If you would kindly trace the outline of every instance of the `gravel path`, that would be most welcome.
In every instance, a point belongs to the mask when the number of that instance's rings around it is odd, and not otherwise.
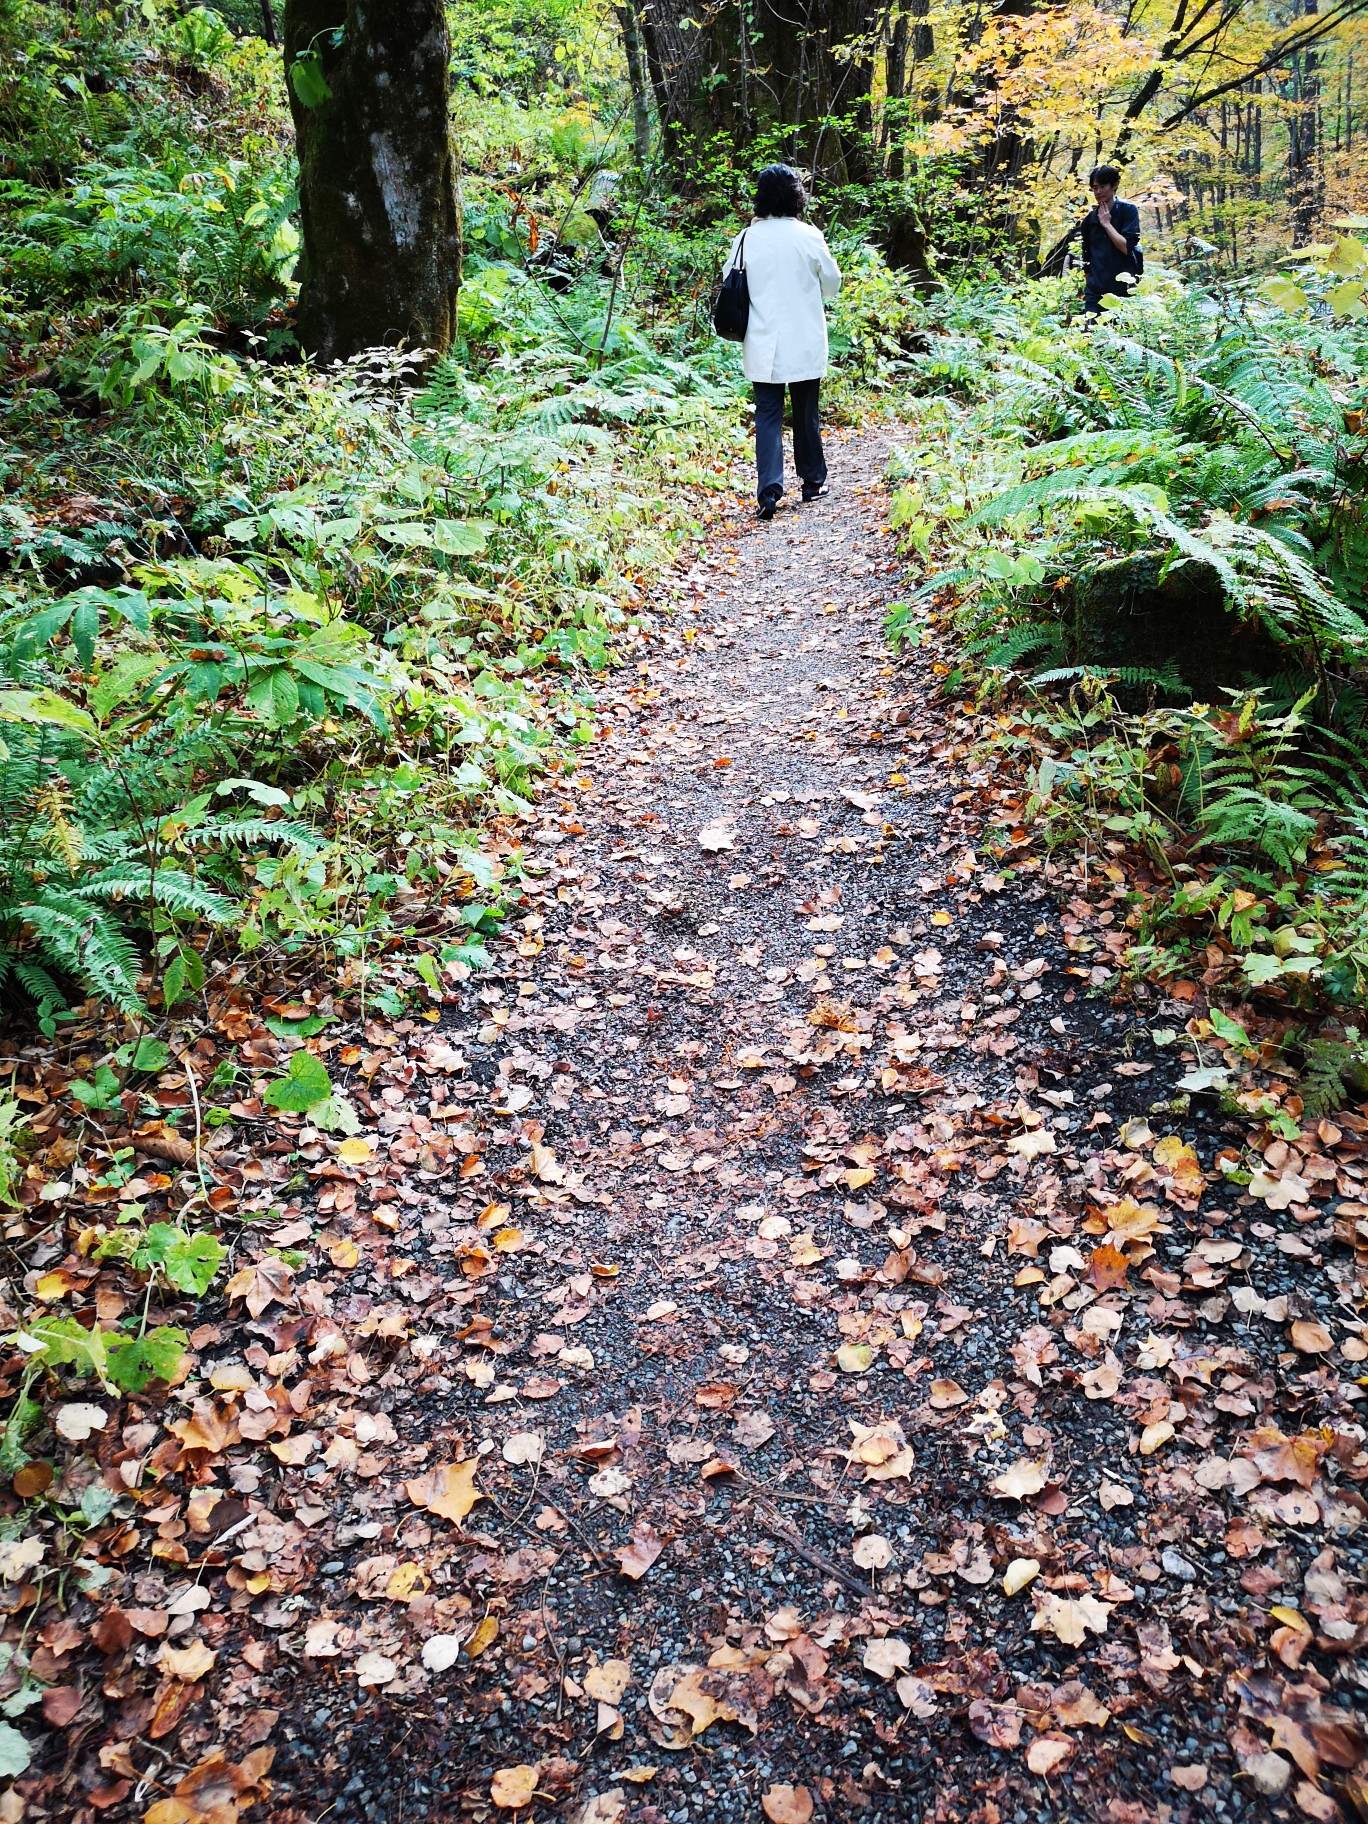
[[[395,1297],[411,1297],[409,1344],[331,1412],[362,1453],[353,1481],[311,1526],[306,1645],[287,1653],[271,1815],[288,1821],[512,1816],[511,1798],[580,1823],[823,1818],[1148,1821],[1286,1815],[1305,1768],[1271,1752],[1258,1689],[1237,1716],[1223,1630],[1244,1630],[1246,1664],[1270,1604],[1297,1603],[1320,1541],[1289,1534],[1264,1558],[1231,1549],[1219,1493],[1136,1452],[1138,1435],[1176,1404],[1201,1461],[1251,1424],[1249,1315],[1187,1317],[1178,1284],[1138,1283],[1152,1225],[1138,1224],[1129,1285],[1089,1282],[1097,1206],[1149,1174],[1139,1199],[1172,1189],[1172,1172],[1117,1136],[1172,1096],[1181,1050],[1149,1039],[1180,1008],[1118,1009],[1088,992],[1104,971],[1069,949],[1068,891],[1028,871],[1008,884],[976,850],[965,722],[936,699],[931,656],[890,659],[881,617],[904,585],[885,525],[887,441],[876,434],[835,441],[832,497],[759,527],[738,515],[694,570],[673,580],[674,612],[604,695],[601,738],[572,787],[544,794],[522,921],[436,1028],[407,1032],[422,1078],[386,1090],[394,1132],[415,1106],[468,1157],[458,1173],[421,1152],[393,1204]],[[416,1478],[473,1459],[482,1499],[458,1526],[412,1503]],[[1205,1233],[1181,1185],[1158,1205],[1170,1255]],[[1208,1353],[1175,1382],[1155,1329]],[[1307,1661],[1293,1677],[1308,1704],[1339,1701]],[[1300,1424],[1319,1423],[1335,1391],[1322,1386],[1301,1401]],[[1237,1764],[1238,1752],[1264,1758],[1263,1787]],[[1220,1137],[1181,1123],[1206,1160]],[[382,1662],[368,1688],[351,1662],[366,1653]]]

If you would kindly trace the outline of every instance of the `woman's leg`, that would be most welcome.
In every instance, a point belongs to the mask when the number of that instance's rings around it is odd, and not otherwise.
[[[819,407],[820,380],[813,379],[790,384],[793,412],[794,466],[806,490],[815,490],[825,485],[827,474],[820,434]]]
[[[782,384],[753,383],[755,407],[755,441],[757,480],[757,497],[761,504],[779,497],[783,492],[783,460],[782,423],[785,389]]]

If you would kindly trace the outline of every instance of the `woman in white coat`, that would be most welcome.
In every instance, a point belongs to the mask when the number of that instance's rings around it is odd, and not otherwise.
[[[757,183],[752,223],[733,243],[724,266],[724,277],[740,261],[746,273],[751,308],[744,343],[744,372],[754,390],[758,518],[771,519],[784,492],[782,426],[785,388],[792,400],[794,466],[802,485],[802,499],[808,502],[827,492],[827,472],[822,450],[819,419],[819,386],[828,364],[828,345],[823,300],[837,295],[842,278],[820,231],[800,219],[807,200],[803,183],[792,168],[778,163],[761,171]]]

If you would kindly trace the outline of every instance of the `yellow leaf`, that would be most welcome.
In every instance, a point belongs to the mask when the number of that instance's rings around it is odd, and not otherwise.
[[[428,1578],[420,1565],[410,1560],[399,1564],[390,1576],[385,1589],[386,1596],[397,1601],[408,1601],[428,1589]]]
[[[490,1796],[494,1805],[501,1808],[517,1810],[529,1806],[536,1789],[540,1766],[522,1764],[496,1771],[493,1777]]]
[[[209,1649],[202,1640],[195,1640],[181,1650],[168,1644],[163,1645],[160,1655],[160,1664],[168,1675],[187,1683],[196,1682],[210,1670],[216,1661],[217,1654]]]
[[[437,1467],[418,1478],[406,1481],[405,1490],[413,1504],[454,1522],[460,1522],[483,1495],[474,1485],[474,1478],[479,1466],[478,1460],[472,1459],[456,1464]]]
[[[1269,1615],[1283,1625],[1299,1632],[1312,1633],[1310,1625],[1298,1611],[1287,1606],[1277,1605],[1270,1608]]]
[[[874,1357],[873,1349],[867,1344],[845,1344],[836,1352],[837,1365],[843,1373],[856,1374],[865,1372],[871,1367]]]
[[[368,1160],[373,1153],[369,1142],[359,1137],[350,1137],[343,1140],[338,1148],[338,1158],[348,1164],[361,1164]]]
[[[519,1250],[524,1244],[524,1236],[522,1231],[515,1227],[507,1227],[499,1231],[494,1237],[494,1248],[499,1251],[510,1252]]]
[[[1028,1586],[1039,1574],[1041,1566],[1037,1559],[1018,1558],[1013,1560],[1009,1565],[1003,1579],[1003,1588],[1006,1595],[1011,1596]]]
[[[942,927],[949,926],[953,921],[952,915],[944,911],[937,911],[931,915],[930,922],[933,926]]]
[[[1175,1436],[1175,1427],[1169,1420],[1161,1420],[1146,1426],[1140,1438],[1139,1450],[1142,1455],[1149,1455],[1154,1453]]]
[[[465,1644],[464,1649],[468,1658],[474,1659],[484,1652],[498,1636],[499,1630],[497,1621],[493,1615],[486,1615],[480,1621]]]

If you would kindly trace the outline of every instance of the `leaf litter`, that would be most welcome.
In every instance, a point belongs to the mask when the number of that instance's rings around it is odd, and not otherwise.
[[[1014,783],[978,759],[976,711],[935,694],[948,669],[932,639],[894,663],[877,620],[900,575],[884,537],[881,440],[844,443],[845,495],[712,542],[664,587],[639,660],[604,690],[596,741],[504,844],[527,854],[514,915],[485,972],[458,971],[411,1014],[344,1023],[319,1048],[350,1116],[331,1130],[272,1090],[287,1060],[244,991],[215,1029],[255,1073],[204,1183],[253,1215],[171,1378],[117,1401],[73,1380],[44,1459],[16,1471],[0,1570],[7,1648],[0,1760],[19,1779],[0,1817],[142,1818],[148,1824],[514,1813],[596,1819],[814,1818],[1086,1816],[1143,1824],[1196,1814],[1368,1817],[1359,1654],[1367,1635],[1361,1277],[1368,1250],[1364,1110],[1307,1121],[1286,1082],[1226,1047],[1233,1097],[1180,1087],[1224,1051],[1195,982],[1107,999],[1126,881],[1021,847],[1006,866],[983,837]],[[122,1296],[85,1253],[36,1256],[38,1296],[67,1314]],[[60,1208],[76,1180],[55,1117],[32,1207]],[[166,1191],[148,1161],[196,1168],[156,1132],[130,1138],[137,1197]],[[62,1085],[18,1071],[35,1110],[57,1109]]]

